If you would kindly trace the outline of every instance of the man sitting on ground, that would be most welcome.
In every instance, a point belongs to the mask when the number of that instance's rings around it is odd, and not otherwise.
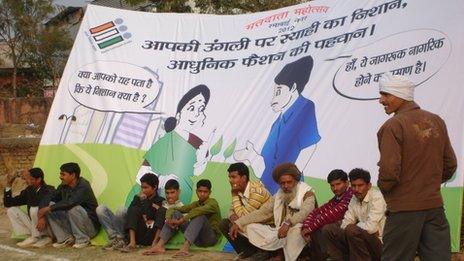
[[[348,258],[353,261],[358,260],[380,260],[382,248],[381,238],[385,222],[385,218],[386,204],[381,192],[373,188],[370,182],[370,175],[368,171],[357,168],[350,171],[349,176],[351,187],[355,196],[351,200],[341,224],[337,223],[326,225],[323,229],[323,233],[327,241],[327,250],[329,255],[332,260],[343,260]]]
[[[44,180],[44,172],[39,168],[33,168],[28,171],[23,171],[22,174],[28,185],[18,196],[13,197],[11,188],[16,176],[14,175],[7,175],[7,185],[4,192],[4,206],[7,207],[7,214],[13,229],[14,234],[17,236],[28,235],[26,239],[16,244],[22,247],[34,246],[32,247],[43,247],[51,243],[52,241],[45,228],[46,224],[44,218],[40,219],[38,217],[39,204],[46,196],[54,191],[54,187],[47,185]],[[26,204],[28,213],[25,213],[18,207]],[[41,232],[36,228],[41,227]]]
[[[249,168],[243,163],[234,163],[229,166],[228,170],[229,183],[231,184],[232,204],[229,213],[229,217],[221,220],[220,227],[222,234],[226,237],[233,247],[238,255],[239,258],[246,258],[256,253],[256,247],[250,243],[244,235],[238,233],[236,238],[232,239],[229,233],[232,225],[237,219],[260,208],[263,204],[267,202],[271,196],[270,194],[264,186],[259,180],[253,181],[249,181]]]
[[[184,232],[185,241],[182,247],[173,257],[183,257],[192,256],[189,251],[192,244],[203,247],[213,246],[217,243],[220,237],[219,223],[221,219],[219,206],[216,200],[209,197],[211,193],[211,182],[205,178],[197,182],[196,187],[196,193],[199,201],[195,201],[188,205],[168,209],[166,215],[166,222],[161,232],[159,241],[150,252],[150,254],[162,253],[165,252],[165,244],[176,234],[180,231]]]
[[[281,186],[276,194],[259,209],[241,217],[235,222],[230,231],[232,239],[236,237],[239,230],[245,233],[251,243],[262,250],[271,251],[282,249],[285,256],[285,260],[296,260],[306,244],[300,233],[303,221],[314,208],[316,203],[314,191],[310,186],[301,181],[301,173],[295,164],[291,163],[284,163],[277,166],[273,171],[273,179]],[[255,257],[259,259],[268,259],[261,253],[257,253]],[[274,217],[274,226],[267,225],[268,221]]]
[[[78,163],[64,163],[60,168],[60,178],[62,182],[54,193],[52,193],[41,204],[38,214],[39,219],[46,217],[53,233],[58,241],[52,245],[57,249],[74,243],[73,248],[82,248],[90,245],[90,240],[98,233],[100,226],[96,212],[98,204],[93,191],[88,181],[80,176],[80,168]]]
[[[349,203],[353,195],[353,192],[349,186],[348,177],[347,173],[339,169],[335,169],[330,172],[327,178],[327,181],[330,185],[330,187],[335,196],[325,204],[317,208],[310,213],[303,223],[303,226],[301,232],[303,237],[310,245],[310,250],[311,260],[325,260],[325,246],[320,243],[326,242],[321,238],[322,228],[326,225],[340,221],[343,219],[344,215],[348,208]]]
[[[145,224],[145,226],[141,226],[139,230],[145,230],[143,231],[135,231],[135,243],[133,249],[137,244],[137,234],[147,234],[147,237],[155,236],[154,237],[152,245],[156,243],[159,237],[159,232],[164,224],[165,206],[181,206],[182,204],[179,200],[179,188],[179,183],[173,179],[166,182],[165,189],[168,200],[162,201],[163,208],[159,206],[160,202],[163,198],[150,193],[151,189],[150,188],[148,194],[147,189],[143,190],[141,196],[138,198],[145,198],[142,205],[150,206],[150,202],[153,210],[149,208],[145,209],[142,208],[142,212],[146,211],[147,213],[142,215],[140,220],[142,225]],[[127,222],[127,209],[121,208],[114,213],[104,205],[99,205],[97,209],[97,214],[100,222],[108,235],[109,241],[103,248],[105,250],[122,250],[126,245],[125,241],[127,236],[125,225]],[[155,218],[159,223],[152,226],[154,227],[158,227],[155,232],[149,229],[145,231],[147,227],[149,227],[153,220],[149,218],[152,214]],[[149,224],[143,219],[143,215],[145,216]],[[124,249],[124,251],[130,251],[131,247],[128,249]],[[156,212],[154,216],[152,212]]]
[[[163,201],[161,211],[165,211],[170,208],[178,207],[182,207],[184,205],[183,204],[180,200],[180,186],[178,181],[174,179],[171,179],[166,182],[164,189],[166,199],[167,200]],[[149,249],[143,252],[143,255],[149,255],[153,253],[156,253],[155,248],[155,247],[158,242],[160,238],[160,230],[158,230],[156,234],[152,243],[152,247]],[[159,208],[155,203],[153,206],[158,209]]]
[[[164,203],[161,205],[166,209],[172,208],[175,207],[181,207],[184,205],[183,204],[180,200],[180,186],[178,181],[174,179],[169,179],[166,183],[164,188],[166,200],[162,202]]]
[[[141,193],[135,196],[130,205],[127,211],[127,216],[125,228],[128,232],[129,236],[129,244],[121,250],[124,252],[129,252],[135,249],[137,245],[141,245],[146,246],[151,245],[156,236],[160,231],[164,224],[165,219],[166,209],[161,207],[164,200],[164,198],[159,196],[157,192],[159,183],[158,177],[152,173],[147,173],[140,178],[141,186]]]

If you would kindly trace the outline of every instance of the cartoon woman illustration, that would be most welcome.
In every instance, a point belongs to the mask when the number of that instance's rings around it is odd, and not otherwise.
[[[173,178],[179,181],[181,191],[180,200],[185,204],[189,203],[191,199],[193,186],[191,178],[194,174],[194,168],[197,166],[206,165],[207,156],[207,143],[193,133],[203,126],[206,118],[204,111],[209,101],[210,95],[210,89],[205,85],[198,85],[188,91],[181,99],[178,104],[175,117],[168,118],[164,123],[166,134],[156,141],[146,153],[142,165],[139,170],[135,181],[140,184],[140,177],[149,172],[154,173],[159,177],[160,181],[159,187],[163,188],[166,181]],[[131,200],[136,191],[141,189],[136,184],[129,194],[128,199]]]

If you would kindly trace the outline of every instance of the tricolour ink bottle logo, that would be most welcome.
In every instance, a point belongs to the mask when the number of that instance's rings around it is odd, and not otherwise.
[[[118,18],[113,21],[107,22],[92,28],[89,30],[93,39],[97,45],[100,49],[104,49],[124,41],[125,40],[131,38],[131,33],[127,32],[127,26],[123,25],[123,19]]]

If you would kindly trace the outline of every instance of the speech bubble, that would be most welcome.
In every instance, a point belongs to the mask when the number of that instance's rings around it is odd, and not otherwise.
[[[74,72],[69,81],[68,86],[68,90],[73,98],[82,105],[89,108],[101,111],[124,112],[149,113],[157,113],[151,107],[159,95],[162,85],[157,74],[149,69],[144,68],[131,64],[113,61],[96,61],[96,62],[84,65]]]
[[[333,84],[334,90],[340,95],[346,98],[357,100],[373,100],[378,99],[379,95],[378,82],[382,74],[386,72],[391,72],[395,74],[403,75],[411,80],[417,87],[428,80],[440,70],[449,58],[452,48],[451,43],[446,35],[439,31],[431,29],[419,29],[399,33],[386,37],[368,45],[356,49],[349,54],[338,57],[346,59],[334,75]]]

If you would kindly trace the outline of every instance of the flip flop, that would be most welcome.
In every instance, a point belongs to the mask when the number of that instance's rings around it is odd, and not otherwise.
[[[193,254],[189,252],[179,251],[177,252],[171,257],[176,258],[180,258],[189,257],[193,256]]]

